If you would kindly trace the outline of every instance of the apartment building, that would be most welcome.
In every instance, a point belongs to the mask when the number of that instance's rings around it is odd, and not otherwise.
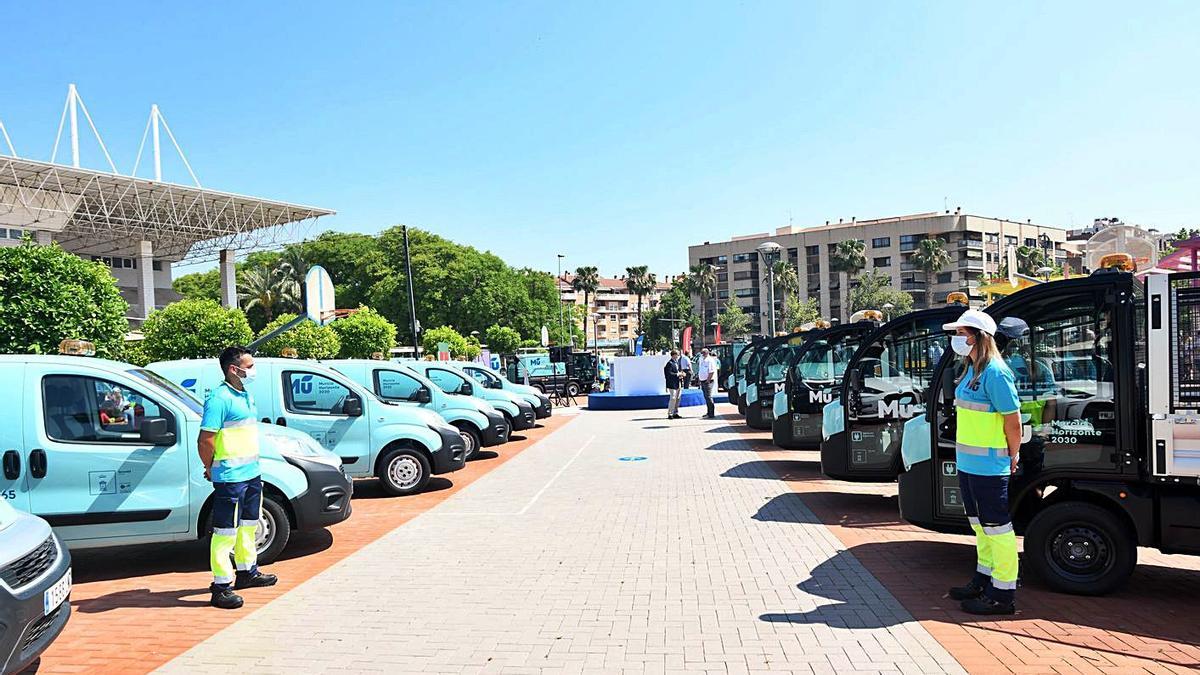
[[[613,278],[600,277],[598,290],[588,298],[588,331],[587,342],[590,348],[596,340],[601,348],[618,346],[628,339],[638,337],[637,297],[626,289],[624,276]],[[559,281],[559,288],[563,304],[567,306],[584,306],[584,293],[576,292],[572,286],[574,275],[564,274]],[[671,288],[670,279],[658,281],[654,291],[642,298],[642,312],[658,307],[662,294]]]
[[[769,232],[738,236],[722,242],[706,242],[688,247],[689,265],[706,264],[718,266],[716,295],[705,306],[705,322],[712,320],[731,296],[752,318],[752,325],[765,332],[767,328],[766,305],[766,271],[755,249],[768,240],[781,246],[781,255],[797,269],[800,299],[818,298],[823,315],[845,320],[849,313],[848,290],[840,288],[840,275],[830,269],[830,254],[840,241],[856,239],[865,243],[866,270],[888,274],[894,287],[912,294],[915,308],[925,307],[927,290],[931,290],[934,303],[941,303],[949,292],[965,291],[976,304],[984,299],[978,289],[985,278],[996,275],[1009,247],[1027,246],[1041,248],[1058,264],[1065,264],[1069,252],[1062,247],[1068,233],[1059,227],[965,214],[958,210],[866,220],[850,219],[807,228],[788,226]],[[912,261],[912,255],[923,239],[939,238],[953,261],[930,280]],[[776,296],[776,317],[782,308],[783,299]]]

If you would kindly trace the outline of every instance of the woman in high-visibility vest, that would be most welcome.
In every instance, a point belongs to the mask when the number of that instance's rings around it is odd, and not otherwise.
[[[995,339],[997,325],[993,318],[980,310],[969,309],[954,322],[943,325],[946,330],[955,332],[951,339],[951,348],[963,358],[964,369],[956,388],[956,441],[957,471],[966,512],[977,541],[977,568],[968,585],[950,589],[950,597],[961,602],[963,611],[985,615],[1013,613],[1018,571],[1017,544],[1009,512],[1009,478],[1017,466],[1021,441],[1020,401],[1012,372],[998,350]]]

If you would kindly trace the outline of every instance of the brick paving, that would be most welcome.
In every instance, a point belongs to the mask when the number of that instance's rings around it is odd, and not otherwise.
[[[441,503],[573,419],[572,411],[564,410],[541,422],[545,426],[517,433],[514,442],[484,450],[484,458],[470,462],[465,469],[442,477],[434,477],[426,493],[403,498],[386,498],[374,480],[356,481],[352,518],[329,529],[310,533],[296,533],[282,560],[264,569],[281,577],[276,587],[245,592],[246,607],[237,611],[219,611],[208,607],[208,552],[205,542],[73,552],[74,588],[72,594],[74,613],[64,632],[42,658],[39,673],[148,672],[275,599],[411,519]]]
[[[944,596],[946,588],[964,583],[974,566],[974,545],[971,537],[936,534],[908,525],[899,519],[895,484],[845,483],[824,478],[819,472],[819,452],[784,452],[771,444],[769,435],[750,430],[729,414],[730,423],[758,449],[761,458],[752,471],[767,469],[787,482],[795,494],[782,493],[777,500],[803,502],[912,615],[971,672],[1062,673],[1179,673],[1200,670],[1200,625],[1196,610],[1200,597],[1200,557],[1163,554],[1151,549],[1139,550],[1139,566],[1127,586],[1113,595],[1098,598],[1056,594],[1039,585],[1037,579],[1025,579],[1018,595],[1018,615],[982,621],[959,612],[957,604]],[[738,471],[752,473],[750,466]]]
[[[685,420],[669,422],[658,413],[583,412],[579,418],[447,500],[213,636],[165,666],[164,672],[319,672],[323,671],[448,672],[899,672],[908,673],[963,672],[959,665],[818,519],[776,479],[746,438],[722,421]]]

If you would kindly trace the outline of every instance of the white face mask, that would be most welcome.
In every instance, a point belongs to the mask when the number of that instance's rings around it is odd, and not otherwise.
[[[954,352],[962,356],[968,356],[972,350],[972,346],[968,343],[968,339],[966,336],[958,335],[951,336],[951,346]]]
[[[242,369],[244,373],[239,377],[243,382],[247,382],[252,381],[256,378],[256,370],[254,366],[249,367],[251,368],[246,369]]]

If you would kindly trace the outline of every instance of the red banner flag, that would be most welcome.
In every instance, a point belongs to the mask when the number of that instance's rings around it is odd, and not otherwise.
[[[682,343],[681,347],[684,354],[691,354],[691,342],[692,328],[689,324],[684,330],[682,334]]]

